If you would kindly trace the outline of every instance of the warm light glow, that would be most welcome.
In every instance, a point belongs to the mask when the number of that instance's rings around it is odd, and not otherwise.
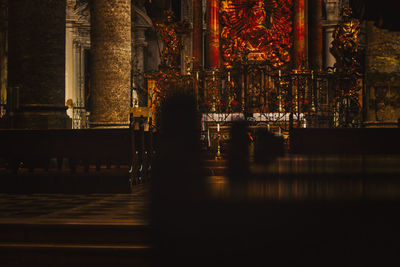
[[[224,0],[220,4],[220,18],[222,29],[221,31],[222,55],[225,61],[224,64],[227,69],[231,68],[234,61],[240,61],[246,53],[249,60],[261,63],[267,63],[277,68],[289,62],[291,58],[290,53],[293,41],[292,36],[292,0],[245,0],[247,1],[239,0],[234,1]]]

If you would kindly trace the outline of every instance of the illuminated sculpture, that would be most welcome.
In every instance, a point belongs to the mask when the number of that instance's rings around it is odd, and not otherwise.
[[[335,66],[338,71],[347,71],[351,72],[356,70],[359,64],[358,61],[358,50],[360,39],[360,22],[351,19],[352,12],[350,8],[344,8],[343,11],[342,21],[336,28],[333,34],[334,39],[330,47],[330,51],[336,60]]]
[[[187,23],[180,23],[174,22],[174,14],[172,10],[168,10],[164,12],[166,17],[164,23],[155,23],[155,27],[161,38],[164,44],[162,55],[162,65],[173,68],[179,66],[179,59],[180,53],[183,47],[182,41],[180,35],[182,33],[186,31],[188,27]]]
[[[290,51],[293,42],[292,37],[292,0],[221,0],[220,15],[222,27],[221,35],[223,56],[226,68],[232,68],[233,62],[241,60],[244,55],[247,55],[249,60],[268,64],[275,68],[280,67],[290,61]]]

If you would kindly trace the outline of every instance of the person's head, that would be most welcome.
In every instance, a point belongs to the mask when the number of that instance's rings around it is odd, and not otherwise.
[[[342,14],[342,19],[346,21],[350,20],[352,16],[352,9],[347,7],[345,7],[344,9],[343,7]]]
[[[172,10],[169,10],[165,11],[166,20],[168,23],[172,23],[174,20],[174,16],[175,18],[174,12]]]

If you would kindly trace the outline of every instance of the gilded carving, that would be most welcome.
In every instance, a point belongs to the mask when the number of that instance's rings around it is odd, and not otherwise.
[[[336,60],[335,66],[338,71],[346,71],[351,72],[355,71],[359,68],[358,51],[360,40],[360,22],[356,21],[351,18],[352,12],[350,8],[344,8],[341,22],[336,28],[333,33],[333,37],[334,39],[330,47],[330,51]]]
[[[265,63],[277,68],[282,66],[291,60],[290,51],[293,44],[292,31],[292,10],[293,0],[222,0],[220,4],[220,18],[222,26],[221,36],[222,48],[222,54],[226,68],[232,68],[234,62],[239,61],[244,57],[248,57],[248,59],[257,63]]]
[[[181,34],[188,30],[188,23],[179,23],[174,21],[174,14],[172,10],[166,10],[165,13],[165,21],[162,23],[155,23],[155,27],[161,38],[164,44],[162,55],[162,65],[169,67],[175,67],[179,66],[179,58],[182,48],[183,50],[183,46]]]

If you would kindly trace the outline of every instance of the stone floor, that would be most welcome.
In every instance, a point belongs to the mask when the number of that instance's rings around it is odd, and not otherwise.
[[[75,224],[117,224],[140,225],[147,224],[148,210],[148,203],[147,199],[148,185],[140,185],[134,188],[133,194],[25,194],[0,194],[0,224],[5,223],[27,223],[42,224],[46,223]]]
[[[298,262],[315,261],[308,266],[369,266],[389,266],[382,263],[382,257],[389,259],[398,255],[400,234],[398,217],[400,206],[400,159],[384,156],[376,158],[312,158],[290,157],[280,158],[268,167],[252,166],[253,178],[233,181],[224,175],[224,162],[210,162],[206,164],[214,174],[206,178],[207,190],[211,199],[207,204],[196,203],[196,208],[183,205],[173,206],[171,201],[163,203],[167,215],[177,214],[166,219],[170,226],[174,226],[178,229],[163,228],[168,237],[164,256],[174,252],[171,242],[191,255],[202,258],[204,248],[209,248],[210,254],[223,248],[235,255],[246,255],[241,244],[247,244],[247,253],[254,256],[254,262],[266,258],[273,262],[279,260],[282,266],[296,266]],[[139,262],[134,266],[146,266],[152,258],[152,230],[149,224],[149,199],[151,183],[135,186],[132,194],[59,194],[0,194],[0,262],[13,263],[20,260],[15,266],[39,265],[52,267],[55,259],[64,266],[113,265],[118,259],[118,265],[132,266],[134,261]],[[176,188],[180,188],[172,178],[165,189],[168,195],[174,193],[186,196]],[[233,256],[229,265],[203,265],[208,266],[266,266],[249,264],[237,265]],[[351,264],[342,264],[347,255],[353,255]],[[319,260],[337,259],[331,263]],[[195,218],[186,224],[186,217]],[[175,238],[175,230],[182,234]],[[226,260],[226,256],[221,256],[221,260]],[[191,246],[199,248],[195,251]],[[342,251],[337,253],[339,247]]]

